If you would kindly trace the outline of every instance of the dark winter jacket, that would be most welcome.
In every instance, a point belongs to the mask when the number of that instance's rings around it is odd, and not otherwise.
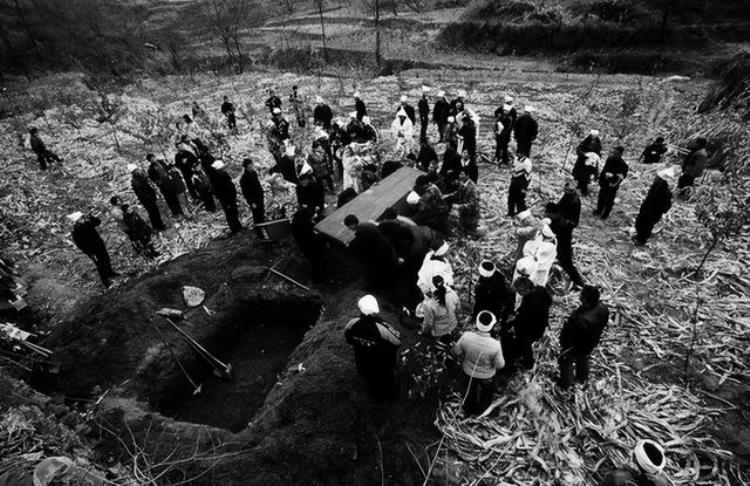
[[[304,205],[312,209],[317,212],[323,210],[325,202],[325,191],[322,185],[314,179],[308,177],[308,181],[303,181],[297,185],[296,190],[298,205]]]
[[[599,186],[618,187],[626,177],[628,172],[628,165],[620,155],[611,155],[606,161],[600,173],[599,180]],[[610,173],[613,177],[608,178],[604,176],[606,173]]]
[[[215,175],[215,182],[214,191],[217,199],[224,205],[236,204],[236,198],[237,194],[235,186],[230,175],[224,170],[218,170]]]
[[[581,202],[580,197],[577,192],[569,194],[565,193],[557,203],[560,215],[567,220],[571,227],[574,228],[578,226],[580,221],[581,207]]]
[[[582,179],[596,174],[596,168],[586,165],[586,154],[592,152],[600,156],[602,148],[600,139],[589,135],[577,146],[577,159],[572,170],[572,175],[577,179]]]
[[[42,154],[46,152],[46,147],[44,143],[38,135],[34,134],[35,135],[31,135],[29,140],[33,152],[37,154]]]
[[[421,146],[417,156],[417,164],[423,171],[427,172],[429,166],[432,161],[438,161],[438,157],[436,151],[431,146],[427,145],[425,146]]]
[[[495,112],[495,118],[496,122],[502,123],[503,127],[501,132],[497,134],[497,126],[495,130],[496,134],[509,140],[511,134],[513,131],[516,120],[517,113],[514,107],[510,111],[506,112],[500,106]]]
[[[492,312],[496,317],[500,323],[505,323],[509,315],[513,312],[515,303],[515,296],[506,283],[504,276],[499,272],[495,272],[490,278],[480,277],[477,282],[474,293],[475,303],[472,315],[473,320],[481,310],[486,310]]]
[[[656,177],[647,194],[641,207],[641,211],[646,211],[650,214],[655,216],[658,215],[660,216],[666,213],[672,207],[672,193],[667,182],[659,177]]]
[[[94,254],[99,252],[105,250],[105,245],[96,228],[100,225],[101,221],[98,217],[90,215],[85,215],[78,220],[74,225],[72,232],[72,238],[74,243],[80,250],[86,254]]]
[[[282,103],[281,99],[277,96],[271,96],[265,101],[265,105],[271,112],[275,108],[281,108],[282,104]]]
[[[395,269],[397,262],[397,257],[394,248],[385,236],[375,224],[369,223],[360,223],[355,232],[355,236],[350,245],[350,249],[359,253],[363,260],[372,268],[376,268],[381,272],[385,272],[389,269]]]
[[[137,170],[132,173],[131,184],[132,189],[140,203],[145,206],[153,204],[157,201],[157,196],[156,191],[152,186],[147,177],[141,170]]]
[[[544,287],[535,286],[534,290],[522,298],[521,304],[518,309],[515,318],[512,323],[517,339],[524,341],[535,341],[542,338],[549,323],[549,310],[552,304],[552,298],[548,292]]]
[[[517,141],[527,141],[529,142],[535,140],[538,135],[538,123],[529,113],[525,113],[516,120],[514,131],[514,136]]]
[[[221,107],[221,111],[225,116],[229,114],[234,113],[235,109],[234,105],[230,102],[226,101],[222,103]]]
[[[345,339],[354,349],[356,366],[360,375],[366,377],[378,376],[384,373],[392,372],[395,367],[397,350],[401,343],[399,333],[385,322],[378,316],[370,316],[360,315],[359,317],[351,320],[345,325]]]
[[[255,204],[263,204],[264,200],[264,196],[263,189],[256,171],[254,170],[250,172],[245,169],[240,179],[240,184],[241,190],[245,199],[250,205]]]
[[[123,213],[123,222],[125,227],[125,231],[130,241],[139,242],[149,241],[151,239],[153,232],[150,226],[141,217],[134,208],[128,207]]]
[[[569,350],[574,356],[582,356],[589,355],[594,349],[599,342],[601,336],[609,320],[609,311],[606,305],[600,302],[595,307],[591,308],[580,307],[573,312],[563,326],[560,336],[561,351],[565,352]]]
[[[361,122],[363,117],[367,116],[367,112],[366,105],[363,100],[359,99],[355,99],[355,110],[357,114],[357,119]]]
[[[683,175],[695,178],[700,177],[704,171],[707,163],[708,157],[706,149],[700,149],[693,152],[687,156],[681,165]]]
[[[429,103],[426,97],[421,97],[418,103],[418,108],[420,120],[421,123],[426,123],[429,119],[430,110]]]
[[[294,158],[284,155],[279,160],[269,171],[269,174],[279,173],[286,181],[291,182],[297,184],[298,182]]]
[[[450,105],[446,99],[440,99],[435,102],[433,109],[433,122],[437,124],[442,125],[447,124],[447,120],[449,116],[450,112]]]
[[[661,160],[662,156],[666,153],[668,149],[666,145],[662,143],[658,143],[654,142],[654,143],[647,146],[644,150],[642,155],[643,157],[644,163],[648,164],[659,163]]]
[[[414,235],[407,224],[396,219],[397,220],[391,220],[381,221],[377,226],[390,243],[398,256],[406,259],[409,255],[410,249],[413,243]]]
[[[333,118],[333,113],[329,105],[325,104],[315,105],[313,112],[314,123],[322,125],[325,129],[330,128],[331,122]]]

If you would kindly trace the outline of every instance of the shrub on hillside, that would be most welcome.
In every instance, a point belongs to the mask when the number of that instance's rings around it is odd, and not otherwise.
[[[742,112],[745,119],[750,119],[750,52],[742,52],[734,57],[728,62],[718,68],[719,77],[699,107],[699,112],[706,112],[716,109],[736,108]]]

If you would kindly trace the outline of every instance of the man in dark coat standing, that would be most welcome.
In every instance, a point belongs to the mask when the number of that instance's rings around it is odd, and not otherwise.
[[[672,205],[672,189],[675,185],[676,179],[675,168],[667,168],[658,172],[641,206],[635,222],[635,232],[634,239],[637,245],[645,245],[652,233],[655,225],[661,220],[662,216],[668,212]]]
[[[235,107],[232,103],[228,101],[228,97],[224,96],[222,105],[221,106],[221,113],[226,117],[229,130],[232,130],[236,128],[236,122]]]
[[[678,180],[677,188],[682,189],[693,186],[696,178],[700,177],[704,172],[708,159],[707,148],[707,140],[702,137],[698,137],[695,142],[694,147],[682,163],[682,173]]]
[[[264,193],[256,170],[255,170],[253,161],[249,158],[245,158],[242,163],[243,167],[243,172],[240,181],[241,190],[248,205],[250,206],[254,225],[265,222],[264,207]]]
[[[215,194],[221,205],[224,211],[230,230],[233,234],[242,230],[242,226],[239,218],[239,214],[237,202],[237,194],[235,186],[230,175],[226,172],[224,163],[220,160],[216,160],[211,167],[216,171],[215,176],[216,185],[214,188]]]
[[[371,295],[367,295],[358,300],[359,316],[350,320],[345,327],[345,340],[354,348],[356,368],[359,374],[367,383],[369,392],[374,400],[381,401],[394,398],[398,392],[396,376],[397,352],[401,344],[399,333],[379,316],[379,307],[376,299]]]
[[[537,137],[539,128],[537,120],[533,118],[534,108],[528,104],[524,108],[524,112],[520,115],[516,121],[514,129],[514,135],[517,145],[517,155],[520,156],[530,157],[530,154],[533,142]]]
[[[628,164],[623,160],[624,147],[618,146],[612,152],[605,163],[599,177],[599,184],[600,188],[597,203],[597,207],[594,212],[594,215],[600,215],[601,219],[607,219],[614,205],[619,187],[626,177],[628,172]]]
[[[549,310],[552,304],[552,297],[544,287],[536,286],[527,277],[521,276],[513,284],[517,292],[522,298],[521,303],[512,321],[508,322],[505,327],[512,327],[514,338],[508,345],[508,353],[506,353],[506,346],[502,347],[507,364],[516,361],[525,369],[532,369],[534,365],[533,344],[543,337],[549,323]]]
[[[72,238],[75,245],[94,262],[102,282],[106,288],[112,284],[111,279],[120,275],[112,269],[109,255],[104,242],[96,229],[102,221],[94,215],[85,215],[79,211],[66,216],[74,224],[72,232]]]
[[[583,385],[588,379],[590,366],[589,359],[591,354],[597,345],[609,319],[609,311],[606,305],[600,301],[600,291],[595,287],[585,284],[580,294],[580,305],[569,317],[563,326],[560,336],[560,345],[561,353],[558,359],[560,370],[560,378],[558,384],[563,388],[568,388],[576,381]]]
[[[572,170],[572,174],[578,184],[578,188],[582,195],[588,195],[588,186],[592,177],[598,175],[598,167],[592,163],[591,158],[587,155],[592,153],[596,154],[598,158],[601,158],[602,144],[601,145],[600,132],[597,130],[591,130],[587,136],[577,147],[576,151],[577,155],[577,159]]]
[[[269,174],[279,173],[287,181],[296,184],[299,182],[295,162],[295,154],[296,150],[294,146],[290,144],[288,144],[284,151],[284,153],[279,159],[275,165],[269,169]]]
[[[394,248],[374,223],[360,223],[357,217],[350,214],[344,219],[344,223],[354,234],[354,239],[349,243],[349,248],[358,253],[363,259],[368,270],[368,286],[375,288],[386,289],[398,269],[398,260]]]
[[[557,260],[561,267],[568,275],[574,286],[581,287],[584,285],[584,281],[573,262],[573,250],[572,245],[573,231],[578,224],[577,220],[565,216],[562,209],[556,203],[548,203],[545,207],[545,215],[550,221],[550,227],[557,237]],[[581,213],[579,208],[578,214]]]
[[[180,175],[175,172],[173,167],[169,166],[164,160],[157,159],[154,154],[148,153],[146,158],[149,163],[148,174],[149,179],[154,182],[161,192],[167,205],[172,213],[173,217],[180,217],[184,215],[180,199],[180,194],[184,192],[185,188]]]
[[[197,157],[186,145],[186,141],[183,141],[176,144],[177,152],[174,157],[175,165],[179,170],[182,175],[189,194],[194,201],[199,199],[199,195],[193,184],[194,167],[200,164]]]
[[[37,159],[40,165],[40,170],[46,170],[48,163],[55,162],[62,164],[62,159],[52,152],[48,150],[38,134],[38,129],[34,127],[29,130],[30,136],[29,141],[33,152],[37,155]]]
[[[433,110],[433,121],[437,126],[439,137],[439,143],[444,142],[444,133],[448,122],[448,118],[450,115],[450,105],[445,96],[445,92],[441,90],[437,94],[437,100],[434,105]]]
[[[429,122],[430,109],[429,102],[427,96],[428,91],[429,93],[429,88],[423,85],[422,90],[422,95],[418,103],[418,109],[420,121],[420,141],[426,139],[427,135],[427,130]]]
[[[148,214],[151,225],[155,231],[159,232],[166,228],[164,223],[161,217],[157,202],[157,196],[156,191],[151,185],[145,173],[134,164],[130,164],[126,167],[131,174],[131,187],[137,198]]]
[[[362,122],[364,117],[368,116],[367,110],[365,102],[361,98],[360,92],[354,92],[355,107],[356,117],[358,121]]]
[[[280,110],[282,106],[282,102],[280,98],[276,96],[275,91],[272,89],[268,91],[269,96],[265,102],[265,106],[269,109],[269,111],[273,113],[276,108]]]
[[[580,222],[581,208],[582,206],[580,197],[577,192],[574,182],[571,180],[567,180],[564,185],[563,194],[557,203],[560,214],[564,217],[572,228],[577,228]]]
[[[292,235],[301,251],[309,261],[312,269],[312,279],[317,280],[322,276],[324,269],[324,246],[319,236],[314,230],[315,225],[314,216],[314,212],[306,206],[300,206],[293,216],[291,221]]]
[[[479,277],[474,292],[475,302],[472,317],[474,320],[479,312],[485,310],[491,312],[498,318],[498,322],[505,325],[509,316],[513,312],[515,304],[515,296],[513,292],[507,284],[505,278],[493,262],[484,259],[480,264],[478,269]]]
[[[495,161],[499,164],[501,163],[505,165],[509,165],[509,144],[516,120],[517,114],[516,110],[511,104],[506,102],[495,111],[495,128],[496,146]]]
[[[464,149],[469,152],[472,161],[476,162],[477,146],[477,128],[473,120],[468,115],[463,117],[462,125],[458,131],[458,135],[463,138],[463,147],[459,147],[463,153]]]
[[[333,119],[333,114],[332,110],[329,105],[325,104],[323,98],[317,95],[315,99],[316,105],[313,110],[313,114],[314,124],[324,127],[322,128],[328,131],[331,127],[331,123]]]

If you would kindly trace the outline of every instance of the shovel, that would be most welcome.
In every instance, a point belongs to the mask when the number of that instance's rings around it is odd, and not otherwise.
[[[172,348],[166,341],[163,335],[158,328],[158,326],[154,323],[152,319],[149,319],[150,324],[151,323],[163,345],[167,349],[185,377],[193,388],[193,392],[192,395],[195,396],[199,395],[202,391],[202,384],[197,384],[190,376],[178,358],[175,354]]]
[[[215,369],[219,376],[224,376],[227,380],[231,381],[233,376],[231,363],[224,363],[213,355],[181,328],[169,317],[163,316],[168,323],[181,334],[196,351]]]

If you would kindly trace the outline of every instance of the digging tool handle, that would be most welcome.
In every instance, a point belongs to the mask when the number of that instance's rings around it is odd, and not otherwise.
[[[288,276],[278,271],[273,268],[270,268],[269,271],[292,283],[301,288],[307,291],[310,291],[310,288],[302,284]]]
[[[202,346],[195,340],[186,332],[178,326],[169,318],[165,317],[165,318],[171,325],[187,339],[189,343],[205,357],[215,366],[217,365],[225,371],[230,367],[221,361],[210,353],[209,351]]]
[[[162,343],[167,349],[170,354],[186,378],[194,389],[198,389],[198,385],[195,382],[190,376],[174,352],[172,348],[166,341],[163,335],[156,324],[150,318],[149,320],[157,333]]]

